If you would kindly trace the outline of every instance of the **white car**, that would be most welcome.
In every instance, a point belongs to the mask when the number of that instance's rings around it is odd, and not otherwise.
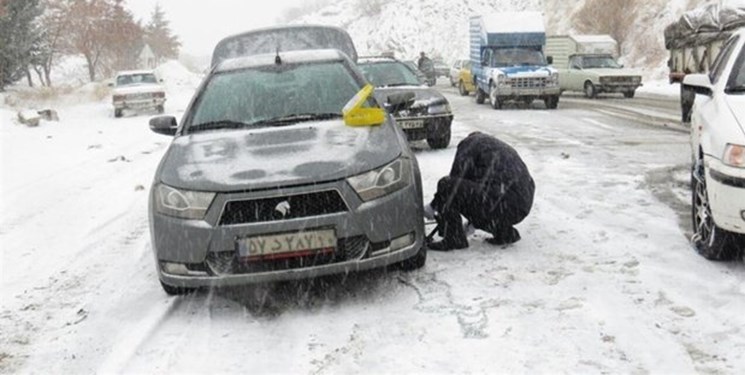
[[[450,82],[451,86],[456,87],[459,82],[459,77],[461,69],[468,65],[469,65],[470,59],[457,59],[450,68],[449,77]]]
[[[164,111],[164,104],[166,100],[164,87],[159,83],[163,80],[158,80],[153,71],[124,71],[118,73],[115,78],[115,82],[109,86],[114,86],[112,101],[114,108],[114,116],[118,118],[122,116],[125,109],[139,110],[146,109],[154,109],[161,115]]]
[[[692,169],[692,208],[694,231],[692,243],[700,254],[710,260],[733,260],[741,257],[745,248],[745,29],[735,34],[726,42],[708,74],[693,74],[686,76],[683,82],[684,88],[696,92],[691,121]]]

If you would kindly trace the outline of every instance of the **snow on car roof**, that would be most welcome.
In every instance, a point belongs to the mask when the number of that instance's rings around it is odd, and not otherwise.
[[[326,49],[324,50],[316,50],[296,51],[280,52],[279,55],[283,63],[297,63],[314,62],[334,60],[342,60],[346,58],[342,52],[334,49]],[[266,54],[234,58],[225,60],[217,66],[216,71],[218,72],[271,65],[276,64],[276,59],[277,53]]]
[[[399,61],[394,58],[382,56],[374,56],[370,57],[360,57],[358,60],[358,64],[370,64],[375,63],[392,62]]]
[[[581,43],[611,43],[616,44],[615,39],[608,35],[572,35],[572,37],[576,42]]]
[[[116,76],[130,75],[149,74],[155,74],[154,71],[150,70],[132,70],[130,71],[122,71],[118,72]]]
[[[500,13],[495,13],[483,16],[482,20],[484,28],[487,33],[515,33],[544,32],[545,28],[542,13],[538,12],[502,12]]]

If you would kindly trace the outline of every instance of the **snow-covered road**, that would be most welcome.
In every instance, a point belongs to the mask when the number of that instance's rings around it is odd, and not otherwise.
[[[711,263],[698,256],[689,245],[688,145],[686,134],[572,106],[549,112],[538,103],[531,109],[494,110],[441,85],[455,111],[454,140],[447,150],[432,151],[422,144],[418,153],[425,186],[425,200],[431,199],[437,180],[448,173],[457,142],[475,129],[488,132],[515,146],[531,169],[538,189],[532,215],[518,227],[524,240],[505,248],[485,244],[486,233],[475,233],[469,249],[450,253],[431,253],[425,269],[411,273],[377,271],[341,278],[208,291],[185,297],[168,297],[159,286],[149,245],[146,201],[153,172],[169,141],[147,130],[147,115],[114,119],[107,101],[65,105],[59,109],[62,121],[31,129],[13,124],[14,112],[0,106],[0,210],[0,372],[43,373],[578,373],[742,373],[745,366],[745,268],[742,263]],[[172,86],[166,110],[177,115],[186,105],[194,85]]]

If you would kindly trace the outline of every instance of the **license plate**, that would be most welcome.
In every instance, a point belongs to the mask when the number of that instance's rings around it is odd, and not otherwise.
[[[423,128],[424,126],[424,121],[422,120],[411,120],[407,121],[399,121],[398,123],[401,127],[403,129],[414,129]]]
[[[328,230],[322,230],[279,234],[262,236],[258,236],[239,239],[237,244],[240,257],[249,260],[264,259],[268,260],[275,259],[280,259],[304,256],[319,253],[334,252],[337,242],[334,229]]]

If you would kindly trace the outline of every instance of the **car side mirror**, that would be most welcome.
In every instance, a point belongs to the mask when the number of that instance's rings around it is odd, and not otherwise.
[[[388,113],[395,113],[410,108],[414,103],[415,94],[412,92],[401,92],[403,93],[392,94],[388,96],[384,105]]]
[[[619,64],[620,69],[621,68],[624,68],[625,67],[624,64]]]
[[[108,87],[112,88],[114,87],[114,83],[112,82],[108,82],[107,85]]]
[[[554,59],[553,56],[548,56],[547,59],[547,63],[548,65],[552,65],[554,63]]]
[[[159,79],[159,82],[162,83],[164,82],[164,79]]]
[[[153,118],[149,122],[149,126],[152,131],[159,134],[174,136],[178,126],[176,118],[172,116],[158,116]]]
[[[697,94],[702,95],[709,96],[709,97],[713,96],[713,89],[711,81],[708,75],[704,74],[689,74],[684,77],[683,84],[684,89],[691,90]]]

